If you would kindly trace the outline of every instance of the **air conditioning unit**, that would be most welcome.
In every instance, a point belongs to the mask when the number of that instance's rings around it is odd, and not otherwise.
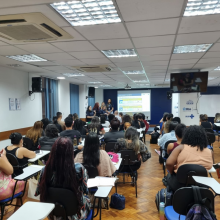
[[[0,39],[3,38],[3,39],[18,42],[41,42],[59,40],[70,39],[74,38],[72,36],[63,30],[41,13],[28,13],[26,14],[20,14],[12,15],[0,16]]]
[[[77,71],[82,72],[108,72],[112,71],[112,68],[108,67],[110,66],[103,65],[101,66],[84,66],[72,67],[75,68]]]

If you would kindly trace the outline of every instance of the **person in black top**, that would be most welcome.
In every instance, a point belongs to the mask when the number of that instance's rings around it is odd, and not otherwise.
[[[85,128],[84,127],[82,120],[78,119],[77,118],[74,122],[73,129],[80,132],[81,135],[86,135],[87,132]]]
[[[115,119],[111,120],[110,124],[111,126],[111,128],[109,132],[105,133],[104,137],[104,141],[105,143],[112,142],[117,142],[117,139],[120,138],[124,138],[124,132],[120,132],[119,130],[120,122],[117,118],[113,118]]]
[[[92,118],[96,115],[96,112],[92,110],[92,107],[90,106],[88,106],[86,113],[86,120],[87,122],[91,122]]]
[[[45,132],[45,130],[47,126],[50,122],[48,118],[45,118],[41,120],[43,124],[43,129]]]
[[[55,124],[51,124],[47,125],[45,132],[46,130],[46,136],[39,138],[39,145],[41,150],[44,150],[51,151],[51,149],[55,141],[57,140],[58,136],[58,130]]]
[[[57,127],[58,131],[58,133],[61,133],[62,132],[62,128],[60,124],[58,123],[57,118],[55,115],[53,118],[53,124]]]
[[[133,121],[131,125],[137,129],[140,129],[141,128],[141,124],[139,120],[138,119],[138,114],[134,114],[133,119]]]
[[[108,99],[108,102],[106,106],[107,108],[107,112],[108,114],[112,114],[114,109],[114,107],[111,101],[111,99]]]
[[[112,120],[116,117],[115,116],[114,114],[109,114],[108,118],[109,124],[111,121]]]
[[[123,131],[124,131],[129,127],[130,127],[132,123],[132,119],[130,115],[126,114],[122,117],[122,125],[120,125],[120,129],[118,130]]]
[[[200,114],[200,126],[201,126],[206,129],[212,129],[212,125],[211,122],[208,122],[208,116],[206,114],[202,114],[201,116]]]
[[[80,132],[72,129],[72,125],[73,127],[72,122],[73,124],[72,118],[67,117],[64,121],[65,121],[66,130],[61,132],[60,135],[62,137],[69,137],[73,143],[74,145],[74,138],[78,139],[77,140],[77,146],[81,141],[81,136]],[[80,145],[78,147],[79,151],[80,150],[84,147]]]

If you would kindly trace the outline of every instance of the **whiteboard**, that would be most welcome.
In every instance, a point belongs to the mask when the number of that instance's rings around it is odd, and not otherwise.
[[[210,117],[215,117],[215,114],[219,112],[220,112],[220,95],[202,95],[202,96],[199,100],[200,112],[198,113],[203,114],[207,114],[209,118]]]

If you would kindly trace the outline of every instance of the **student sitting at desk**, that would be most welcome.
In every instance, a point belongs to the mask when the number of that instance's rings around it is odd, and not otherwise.
[[[99,118],[96,116],[95,115],[92,119],[91,123],[89,125],[88,123],[88,128],[89,132],[94,132],[98,134],[96,135],[105,134],[105,131],[103,127],[99,122]]]
[[[109,156],[106,151],[102,150],[100,150],[100,144],[99,139],[96,133],[92,132],[86,136],[85,141],[84,150],[76,155],[75,162],[81,163],[85,164],[89,166],[97,167],[99,175],[99,176],[110,177],[111,177],[114,172],[116,171],[116,167],[113,164]]]
[[[208,122],[208,116],[205,114],[201,114],[200,117],[200,121],[199,125],[206,129],[212,129],[212,127],[213,127],[211,122]]]
[[[11,141],[12,146],[7,146],[5,149],[6,153],[12,154],[13,155],[17,158],[19,165],[19,169],[14,172],[17,175],[21,174],[23,169],[24,168],[28,166],[28,159],[31,159],[36,157],[36,156],[35,152],[29,150],[23,147],[23,139],[21,134],[19,133],[12,133],[9,138]]]
[[[39,180],[38,186],[36,190],[35,195],[36,196],[40,195],[40,202],[46,202],[47,195],[49,187],[53,187],[62,188],[68,189],[74,192],[77,198],[79,206],[78,207],[78,212],[73,216],[68,216],[68,219],[80,220],[81,219],[86,219],[88,214],[90,210],[90,203],[89,199],[84,195],[89,193],[88,192],[87,184],[88,176],[84,166],[79,163],[74,163],[74,154],[72,146],[72,143],[69,138],[63,137],[59,137],[54,144],[52,148],[50,156],[46,166],[42,169]],[[50,215],[50,219],[53,219],[53,216]]]
[[[93,111],[91,106],[88,106],[86,113],[86,120],[87,122],[91,122],[92,118],[96,115],[96,111],[95,110]]]
[[[79,119],[77,119],[74,121],[73,128],[74,130],[80,132],[81,135],[86,135],[86,133],[88,133],[85,127],[84,126],[83,121]]]

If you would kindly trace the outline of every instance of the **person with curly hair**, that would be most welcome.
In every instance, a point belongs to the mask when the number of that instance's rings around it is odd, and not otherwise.
[[[213,163],[212,151],[207,148],[208,144],[208,142],[206,134],[204,129],[203,127],[194,125],[187,128],[185,130],[181,144],[181,145],[177,146],[172,152],[166,162],[166,167],[169,172],[167,176],[167,183],[169,188],[173,191],[175,191],[180,188],[185,186],[177,181],[176,174],[180,166],[186,164],[195,164],[200,165],[204,167],[208,170],[212,169]]]

